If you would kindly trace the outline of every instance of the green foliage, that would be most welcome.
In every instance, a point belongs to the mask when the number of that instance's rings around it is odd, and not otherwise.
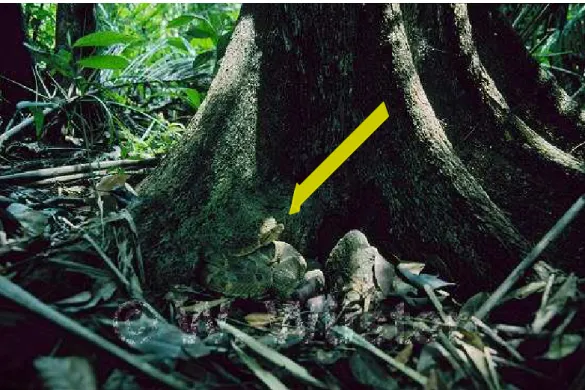
[[[89,34],[79,39],[74,43],[73,47],[102,46],[110,46],[116,44],[124,44],[133,42],[135,39],[134,37],[123,34],[113,31],[102,31]]]
[[[78,61],[77,60],[77,64],[83,67],[97,69],[124,69],[129,65],[129,61],[125,57],[114,55],[97,55],[84,58]]]
[[[83,139],[95,141],[105,137],[108,145],[119,143],[125,156],[142,156],[164,153],[179,137],[186,124],[204,99],[232,33],[239,11],[239,5],[233,4],[96,4],[95,9],[98,26],[97,31],[80,38],[69,47],[54,51],[54,38],[56,5],[25,4],[29,45],[42,74],[53,88],[44,95],[75,102],[66,106],[68,122],[65,126],[73,133],[83,132]],[[80,115],[78,105],[90,106],[94,116],[88,117],[86,108]],[[84,57],[80,57],[80,48],[94,48],[94,52],[84,51]]]
[[[164,153],[180,139],[185,130],[185,126],[179,123],[162,123],[164,125],[155,127],[153,122],[149,128],[150,130],[141,137],[136,136],[126,129],[122,135],[124,139],[121,144],[121,158],[148,158]],[[164,121],[162,117],[159,120]]]
[[[54,40],[56,21],[56,4],[43,3],[39,4],[27,3],[22,5],[25,29],[29,42],[38,50],[43,50],[48,51],[52,49],[54,45]]]
[[[504,5],[500,7],[502,11],[508,18],[524,41],[527,48],[537,61],[545,68],[555,75],[567,92],[575,99],[585,103],[585,4],[520,4],[518,5]]]

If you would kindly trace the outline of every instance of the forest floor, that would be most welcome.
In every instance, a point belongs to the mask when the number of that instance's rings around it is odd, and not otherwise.
[[[376,274],[378,284],[383,284],[385,297],[362,313],[348,313],[328,296],[314,297],[305,304],[267,300],[230,299],[209,294],[196,286],[171,285],[165,297],[149,297],[143,290],[146,280],[134,222],[125,207],[137,198],[132,189],[157,161],[153,160],[122,160],[114,153],[93,156],[94,164],[84,164],[88,158],[74,149],[42,147],[36,142],[14,143],[7,148],[0,161],[0,382],[3,389],[48,389],[251,388],[372,388],[479,389],[552,388],[585,389],[585,280],[539,262],[531,262],[534,277],[503,286],[498,292],[480,292],[464,301],[449,294],[450,283],[423,273],[424,264],[404,262],[394,275]],[[551,233],[562,234],[562,223]]]

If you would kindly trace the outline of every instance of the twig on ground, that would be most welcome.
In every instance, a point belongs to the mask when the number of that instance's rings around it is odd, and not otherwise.
[[[83,238],[91,244],[94,249],[100,256],[104,261],[108,267],[114,274],[125,288],[127,292],[131,294],[132,292],[131,286],[128,280],[120,271],[114,264],[113,262],[94,240],[88,234],[83,234]]]
[[[217,321],[220,329],[231,334],[244,343],[250,348],[262,356],[266,359],[279,366],[287,369],[292,374],[298,378],[316,387],[322,388],[326,388],[325,384],[312,376],[306,369],[287,357],[272,349],[263,344],[251,336],[234,327],[223,321]]]
[[[58,325],[76,335],[90,342],[123,361],[135,369],[160,382],[174,389],[181,390],[194,389],[188,383],[170,374],[167,374],[154,367],[139,357],[128,352],[88,329],[44,303],[3,276],[0,275],[0,295],[24,307]]]
[[[444,323],[448,325],[453,325],[454,323],[453,319],[446,315],[442,306],[442,305],[438,299],[432,288],[427,284],[423,285],[425,291],[429,297],[432,303],[437,311],[443,322]]]
[[[2,149],[3,143],[7,140],[21,131],[26,128],[34,122],[34,115],[25,119],[15,126],[5,131],[0,137],[0,149]],[[57,107],[53,107],[47,108],[42,111],[42,115],[45,116],[56,110],[62,106]]]
[[[30,183],[31,186],[39,186],[60,183],[101,176],[105,176],[111,173],[106,170],[100,170],[98,171],[88,172],[70,175],[67,175],[44,179]],[[144,169],[125,171],[128,175],[137,175],[146,174],[150,172],[150,168],[144,168]]]
[[[509,291],[525,272],[529,268],[533,265],[536,260],[552,241],[554,241],[560,234],[574,219],[585,205],[585,195],[581,195],[576,201],[544,236],[538,243],[526,256],[502,283],[476,312],[474,316],[479,319],[484,319]]]
[[[83,172],[88,172],[94,170],[101,170],[128,166],[143,167],[154,166],[158,162],[158,158],[148,158],[141,160],[121,160],[97,162],[65,166],[50,168],[46,168],[8,175],[0,176],[0,183],[17,182],[21,183],[34,181],[45,178],[51,178],[71,174],[75,174]]]
[[[510,354],[512,356],[517,360],[521,362],[525,360],[524,359],[515,348],[514,348],[508,343],[500,337],[497,333],[484,323],[480,320],[472,316],[471,319],[483,332],[494,340],[498,344],[507,350]]]
[[[384,361],[422,386],[426,386],[428,379],[417,371],[411,368],[405,364],[391,357],[369,342],[362,336],[354,332],[352,329],[345,326],[341,326],[333,328],[334,331],[352,343],[366,350]]]

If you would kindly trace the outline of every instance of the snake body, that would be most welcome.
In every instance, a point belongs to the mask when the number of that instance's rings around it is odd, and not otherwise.
[[[202,272],[202,285],[223,295],[234,297],[259,298],[269,296],[288,298],[302,281],[307,269],[307,263],[301,254],[290,244],[276,240],[284,228],[272,218],[265,221],[260,229],[257,242],[235,253],[214,252],[206,256]],[[325,277],[328,282],[330,292],[344,294],[352,301],[365,298],[375,289],[373,272],[374,258],[379,255],[376,249],[369,244],[365,236],[357,230],[352,230],[339,240],[325,264]]]
[[[286,298],[292,293],[302,279],[307,269],[307,263],[301,254],[288,243],[276,240],[285,228],[282,224],[277,224],[274,218],[268,218],[263,222],[258,235],[258,241],[243,249],[233,254],[218,252],[211,253],[206,259],[202,272],[203,276],[203,284],[208,288],[227,296],[257,298],[269,295],[274,295],[280,298]]]

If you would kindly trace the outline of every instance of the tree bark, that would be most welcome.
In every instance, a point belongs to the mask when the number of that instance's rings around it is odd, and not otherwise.
[[[61,3],[57,5],[55,40],[55,52],[61,49],[70,50],[72,46],[77,40],[85,35],[95,32],[96,28],[95,4],[89,3]],[[77,48],[73,50],[74,57],[78,59],[91,53],[92,48]]]
[[[34,79],[32,67],[32,59],[29,52],[24,45],[25,39],[22,10],[20,4],[2,4],[0,7],[0,34],[3,38],[0,41],[0,52],[3,53],[3,58],[0,62],[0,102],[0,118],[7,122],[15,110],[15,106],[19,101],[26,100],[34,100],[34,94],[30,92],[27,88],[34,89]]]
[[[287,227],[283,238],[309,258],[324,260],[336,241],[350,229],[360,229],[383,255],[430,263],[444,278],[457,282],[463,294],[495,286],[521,258],[531,242],[550,227],[557,211],[583,191],[583,162],[536,133],[532,127],[538,112],[520,108],[515,87],[503,88],[511,80],[491,75],[490,44],[475,31],[494,18],[492,9],[469,10],[465,5],[245,5],[220,69],[202,105],[192,121],[190,134],[139,188],[145,200],[133,210],[147,255],[152,290],[165,290],[170,283],[196,281],[198,268],[208,248],[229,251],[245,246],[253,240],[261,220],[272,215]],[[288,215],[293,190],[383,101],[391,117],[303,204],[299,214]],[[553,185],[571,184],[570,188],[553,188],[548,178],[539,178],[541,168],[558,175]],[[577,129],[566,139],[583,141]],[[545,93],[537,86],[526,87],[531,94]],[[573,248],[572,256],[582,255],[582,248]],[[516,47],[517,56],[527,55],[522,47]],[[567,121],[575,117],[557,110]],[[552,123],[552,119],[537,117],[543,123]],[[537,190],[545,193],[531,194],[533,183]],[[526,218],[535,226],[522,223]],[[551,125],[546,131],[559,130]]]

